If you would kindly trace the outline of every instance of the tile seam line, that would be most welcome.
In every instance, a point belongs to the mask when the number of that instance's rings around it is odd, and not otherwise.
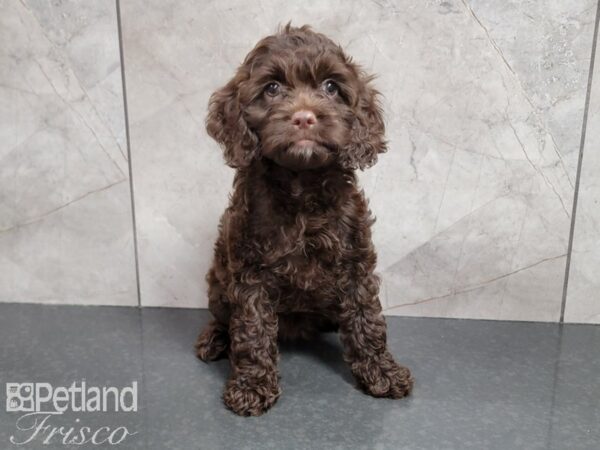
[[[140,286],[139,263],[136,215],[132,163],[130,136],[129,115],[127,99],[124,50],[123,41],[122,25],[120,4],[120,0],[115,0],[117,20],[117,26],[119,50],[121,75],[123,103],[123,107],[125,126],[127,154],[128,160],[128,168],[132,222],[135,270],[137,301],[137,307],[141,309],[141,293]]]
[[[566,306],[569,280],[571,260],[573,246],[579,190],[587,129],[587,125],[594,71],[596,50],[600,15],[600,0],[598,0],[596,7],[596,13],[591,52],[589,71],[581,133],[580,144],[574,191],[568,246],[564,280],[559,323],[564,323],[564,319]]]

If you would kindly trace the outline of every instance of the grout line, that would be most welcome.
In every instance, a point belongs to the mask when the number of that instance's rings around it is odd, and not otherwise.
[[[141,368],[140,379],[141,401],[139,406],[142,413],[142,430],[149,430],[148,421],[148,414],[143,413],[144,409],[148,410],[149,408],[145,401],[148,398],[147,393],[148,391],[146,381],[146,376],[145,372],[146,368],[145,357],[145,349],[144,338],[143,311],[138,307],[138,319],[140,343],[140,364]],[[148,449],[148,437],[147,439],[148,432],[143,434],[144,449]]]
[[[120,5],[120,0],[115,0],[116,8],[118,32],[121,74],[123,98],[126,141],[128,159],[129,179],[131,204],[133,232],[134,248],[135,266],[136,284],[138,304],[138,308],[141,307],[141,301],[139,267],[138,245],[135,207],[134,192],[130,135],[129,119],[127,97],[124,59],[122,28]]]
[[[598,0],[596,13],[589,71],[581,134],[580,146],[576,176],[570,228],[566,265],[560,316],[560,323],[564,323],[564,319],[567,297],[568,285],[573,244],[580,182],[583,157],[585,145],[589,107],[593,77],[600,15],[600,0]]]
[[[563,350],[563,340],[564,326],[561,322],[558,326],[558,333],[555,354],[553,365],[552,390],[550,405],[550,418],[555,417],[557,406],[557,389],[559,378],[561,357]],[[551,418],[548,425],[548,430],[546,434],[545,448],[551,448],[552,446],[554,435],[554,422]]]

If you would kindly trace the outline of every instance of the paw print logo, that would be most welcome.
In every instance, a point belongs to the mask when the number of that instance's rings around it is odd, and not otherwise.
[[[6,383],[6,412],[30,412],[34,411],[34,406],[33,383]]]

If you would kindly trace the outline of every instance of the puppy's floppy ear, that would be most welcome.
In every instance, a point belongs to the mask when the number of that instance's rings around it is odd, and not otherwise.
[[[360,80],[354,110],[354,119],[347,147],[341,152],[340,159],[342,166],[352,169],[364,169],[372,166],[377,162],[378,154],[386,152],[387,148],[385,137],[385,128],[382,110],[379,100],[380,93],[370,85],[373,78],[361,72],[359,76]]]
[[[209,101],[208,112],[206,120],[206,129],[209,135],[222,147],[227,165],[234,168],[240,168],[247,167],[258,152],[258,138],[249,128],[244,116],[243,108],[240,99],[239,87],[243,80],[243,76],[238,73],[227,85],[212,94]]]

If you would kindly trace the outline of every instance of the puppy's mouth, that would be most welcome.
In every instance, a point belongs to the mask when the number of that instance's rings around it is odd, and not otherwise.
[[[281,166],[294,170],[308,170],[320,168],[325,166],[332,162],[333,158],[333,153],[331,147],[325,143],[310,139],[303,138],[292,142],[287,147],[282,149],[274,155],[274,161]]]

